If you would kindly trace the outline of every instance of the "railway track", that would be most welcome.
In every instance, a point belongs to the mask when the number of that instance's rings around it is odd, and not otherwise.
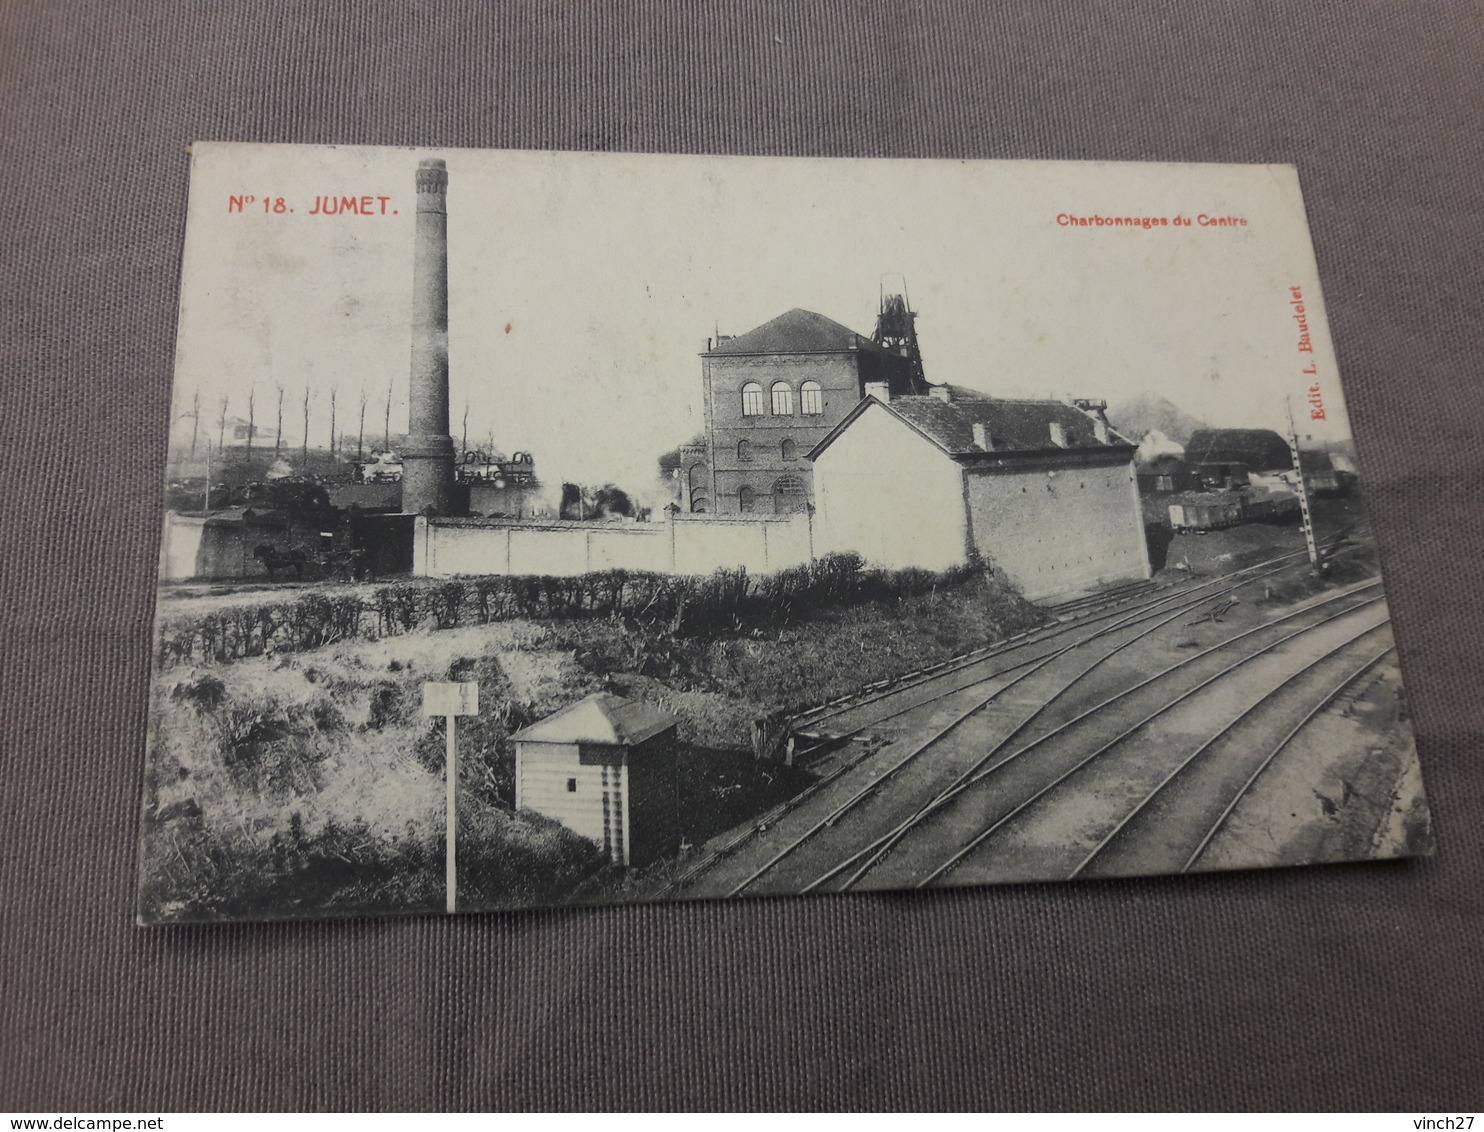
[[[1175,603],[1201,595],[1193,604],[1198,605],[1216,596],[1224,596],[1292,568],[1306,555],[1299,552],[1259,563],[1211,581],[1183,588],[1130,605],[1126,598],[1117,599],[1091,613],[957,661],[930,669],[916,677],[843,705],[829,705],[794,717],[793,734],[811,744],[832,746],[913,711],[1025,665],[1036,664],[1052,653],[1064,651],[1053,643],[1104,622],[1100,633],[1123,627],[1129,617],[1152,616]]]
[[[1044,605],[1045,609],[1054,616],[1061,617],[1087,609],[1099,608],[1106,604],[1139,596],[1156,588],[1155,583],[1149,580],[1143,580],[1111,587],[1102,591],[1066,601]]]
[[[939,681],[946,675],[958,673],[972,678],[978,669],[1013,654],[1035,649],[1044,643],[1103,620],[1117,618],[1138,609],[1150,609],[1182,597],[1229,584],[1250,574],[1244,585],[1302,564],[1306,551],[1297,551],[1269,559],[1197,585],[1176,587],[1173,593],[1159,591],[1146,582],[1135,583],[1048,609],[1057,617],[1057,625],[1023,634],[892,682],[883,690],[873,691],[798,713],[792,722],[795,735],[822,745],[849,738],[869,728],[869,723],[843,729],[838,724],[839,718],[881,702],[908,695],[913,689]],[[1358,525],[1353,523],[1332,532],[1318,549],[1329,559],[1347,544],[1347,537]],[[889,718],[901,712],[886,712],[880,718]]]
[[[1030,634],[926,670],[919,678],[893,684],[892,688],[846,704],[833,703],[795,717],[797,725],[817,728],[815,732],[798,731],[807,739],[831,744],[858,736],[863,731],[1026,666],[1040,664],[1047,656],[1039,655],[986,672],[981,670],[1018,652],[1034,649],[1110,618],[1119,626],[1183,599],[1196,598],[1176,607],[1180,613],[1293,567],[1305,552],[1297,552],[1251,565],[1233,573],[1126,608],[1123,592],[1091,615],[1079,617],[1039,633]],[[751,826],[739,831],[675,877],[661,889],[659,895],[673,895],[784,815],[829,789],[861,763],[871,751],[862,750],[795,797],[767,811]],[[868,722],[822,733],[829,720],[892,700],[899,701],[894,708],[877,708]],[[903,702],[901,697],[953,674],[961,678],[954,685]],[[1113,628],[1106,625],[1094,637]],[[837,813],[830,817],[830,825],[841,815]]]
[[[804,890],[843,891],[858,885],[909,839],[918,842],[905,867],[892,869],[892,887],[913,887],[939,866],[931,861],[937,845],[964,841],[952,829],[963,824],[980,831],[993,820],[943,814],[951,807],[974,809],[965,799],[966,795],[987,793],[983,783],[996,778],[994,794],[1028,799],[1041,785],[1039,772],[1045,761],[1026,758],[1061,739],[1072,738],[1060,746],[1078,755],[1088,742],[1076,734],[1105,719],[1104,713],[1128,704],[1135,697],[1152,690],[1156,701],[1161,700],[1160,687],[1173,677],[1199,673],[1202,665],[1244,641],[1279,630],[1278,640],[1245,655],[1223,672],[1230,671],[1313,627],[1306,625],[1291,633],[1280,632],[1291,623],[1336,604],[1343,605],[1338,617],[1351,611],[1351,600],[1358,591],[1378,589],[1380,583],[1369,583],[1312,603],[1219,642],[1158,671],[1132,685],[1104,697],[1012,750],[1010,741],[1073,692],[1097,665],[1090,665],[1047,692],[1031,718],[975,758],[948,786],[874,839],[800,886]],[[1006,777],[1018,777],[1031,765],[1030,784],[1004,784]]]
[[[1206,603],[1214,601],[1277,570],[1271,570],[1198,596],[1216,583],[1206,584],[1142,607],[1119,620],[1045,654],[1006,665],[988,673],[973,673],[973,678],[875,715],[869,726],[908,715],[962,693],[973,693],[963,706],[953,706],[947,723],[937,727],[927,741],[915,743],[883,771],[863,766],[867,750],[798,797],[764,815],[757,825],[720,847],[718,851],[683,874],[667,891],[683,886],[718,863],[755,834],[771,828],[777,840],[781,823],[788,825],[793,813],[827,792],[842,796],[828,801],[824,816],[800,832],[792,831],[774,864],[806,841],[833,826],[852,809],[878,791],[902,769],[961,724],[988,706],[991,702],[1049,664],[1095,641],[1155,617],[1155,622],[1114,647],[1094,661],[1093,667],[1130,645]],[[855,735],[865,728],[856,728],[846,735]],[[995,680],[1010,677],[1000,684]]]
[[[926,736],[886,761],[858,756],[801,796],[775,810],[675,879],[670,889],[683,891],[705,873],[702,889],[709,895],[852,888],[918,825],[977,782],[991,762],[1061,698],[1112,657],[1200,607],[1289,566],[1298,555],[1269,560],[1232,575],[1109,614],[1076,622],[1054,636],[1102,622],[1101,627],[1051,649],[989,670],[976,659],[950,688],[878,711],[870,727],[886,719],[931,711],[940,715]],[[1070,666],[1051,691],[1018,696],[1023,715],[997,713],[1000,730],[992,742],[982,743],[984,727],[943,758],[945,740],[994,700],[1016,698],[1016,688],[1041,673]],[[1104,701],[1057,728],[1057,733],[1158,679],[1244,639],[1311,614],[1316,608],[1349,598],[1354,588],[1228,639]],[[924,762],[931,765],[911,771],[917,779],[904,790],[887,789],[905,769]],[[871,839],[866,831],[886,828],[887,835]],[[836,864],[821,874],[819,861],[832,859]],[[859,807],[860,821],[840,822]],[[1025,753],[1019,749],[1005,759],[1006,763]],[[930,750],[938,757],[920,760]],[[1005,732],[1006,718],[1016,720]],[[749,845],[755,838],[767,845]]]
[[[1155,708],[1084,754],[1043,767],[1026,774],[1036,785],[1000,783],[1000,796],[987,806],[992,820],[974,819],[982,828],[940,864],[919,876],[917,888],[944,883],[984,883],[1033,875],[1041,879],[1070,879],[1077,876],[1182,871],[1201,853],[1236,805],[1223,806],[1193,853],[1171,851],[1163,839],[1171,827],[1171,814],[1151,808],[1182,775],[1218,746],[1239,751],[1252,740],[1248,730],[1267,700],[1289,690],[1285,686],[1388,626],[1380,596],[1367,599],[1292,632],[1240,658]],[[1229,688],[1196,700],[1236,671],[1258,663],[1299,638],[1324,638],[1321,656],[1269,665],[1260,696],[1188,753],[1176,740],[1210,727],[1210,716]],[[1200,812],[1212,809],[1212,795],[1189,789],[1184,791],[1187,807]],[[1182,827],[1201,824],[1201,817],[1185,814]],[[1255,771],[1237,793],[1238,800],[1258,777]],[[1219,774],[1228,769],[1210,759],[1205,765]],[[1155,724],[1163,734],[1149,735]]]
[[[1346,690],[1396,651],[1389,643],[1325,689],[1315,700],[1298,702],[1307,707],[1281,738],[1265,747],[1258,746],[1254,735],[1250,750],[1222,751],[1221,746],[1233,745],[1238,723],[1272,699],[1297,697],[1292,683],[1273,689],[1242,713],[1243,717],[1198,748],[1168,775],[1095,847],[1071,875],[1131,875],[1146,870],[1138,861],[1139,839],[1151,836],[1156,826],[1166,847],[1178,841],[1177,821],[1205,831],[1178,868],[1180,872],[1192,871],[1257,781],[1310,722],[1330,706]],[[1351,651],[1356,641],[1377,631],[1368,629],[1320,658],[1325,662]],[[1213,819],[1209,817],[1210,802],[1203,809],[1191,799],[1228,797]],[[1183,774],[1184,791],[1171,794],[1170,783]],[[1326,666],[1316,661],[1304,678],[1311,679]],[[1197,769],[1209,780],[1202,784],[1191,771],[1199,759],[1204,759]],[[1245,772],[1235,789],[1221,789]],[[1240,761],[1230,759],[1230,755],[1245,755]],[[1186,814],[1177,810],[1183,802]]]

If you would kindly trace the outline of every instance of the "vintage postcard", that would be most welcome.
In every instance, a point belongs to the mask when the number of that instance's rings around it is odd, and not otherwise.
[[[422,913],[1204,872],[1428,854],[1432,838],[1404,690],[1296,171],[1284,166],[739,158],[215,144],[193,147],[166,489],[141,841],[141,923]]]

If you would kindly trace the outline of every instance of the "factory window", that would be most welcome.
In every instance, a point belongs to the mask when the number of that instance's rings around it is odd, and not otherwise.
[[[791,461],[796,459],[796,443],[791,439],[784,439],[781,443],[781,458],[785,461]]]
[[[807,498],[802,482],[793,476],[786,476],[777,481],[773,488],[774,513],[781,515],[790,514],[802,511],[807,507]]]
[[[737,449],[737,460],[740,462],[750,462],[753,458],[751,450],[751,444],[747,439],[743,439],[738,442]]]
[[[801,413],[806,416],[823,415],[823,400],[821,387],[817,382],[807,381],[802,384],[800,391]]]
[[[793,415],[792,396],[792,389],[786,382],[778,381],[771,386],[772,411],[774,415]]]
[[[567,781],[566,788],[568,792],[576,792],[577,788],[577,780],[574,778],[568,778]]]
[[[763,415],[763,391],[761,385],[755,382],[750,382],[742,387],[742,412],[744,417],[758,416]]]
[[[755,497],[754,488],[744,485],[739,488],[738,496],[739,508],[740,513],[752,513],[755,508]]]

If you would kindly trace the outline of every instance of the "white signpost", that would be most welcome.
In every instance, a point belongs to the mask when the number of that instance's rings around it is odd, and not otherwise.
[[[426,682],[424,686],[423,715],[446,717],[446,912],[451,915],[456,912],[457,896],[456,865],[456,787],[458,775],[456,736],[456,717],[478,715],[478,682]]]

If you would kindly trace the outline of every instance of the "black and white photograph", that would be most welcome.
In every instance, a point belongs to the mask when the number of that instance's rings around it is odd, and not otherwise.
[[[768,158],[200,143],[193,147],[173,383],[142,813],[138,919],[145,924],[418,914],[1200,873],[1428,855],[1434,838],[1374,539],[1296,169],[1286,165]]]

